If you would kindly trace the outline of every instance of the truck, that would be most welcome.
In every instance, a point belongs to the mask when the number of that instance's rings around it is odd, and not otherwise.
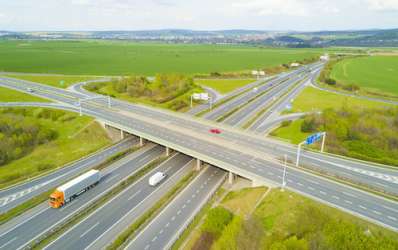
[[[161,182],[164,178],[166,178],[167,175],[165,173],[161,172],[157,172],[149,178],[149,185],[151,186],[155,186]]]
[[[51,192],[49,203],[51,207],[56,208],[62,207],[65,203],[69,202],[82,193],[88,190],[98,184],[101,178],[101,173],[97,170],[91,170],[87,172],[64,184],[60,186],[52,193]]]

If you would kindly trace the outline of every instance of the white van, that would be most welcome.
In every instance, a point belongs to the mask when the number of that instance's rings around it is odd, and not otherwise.
[[[165,173],[161,172],[157,172],[149,178],[149,185],[151,186],[155,186],[161,182],[164,178],[166,178],[167,175]]]

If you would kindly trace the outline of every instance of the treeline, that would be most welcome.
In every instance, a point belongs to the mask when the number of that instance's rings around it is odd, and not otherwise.
[[[168,107],[174,110],[178,110],[188,106],[189,105],[188,101],[189,97],[184,100],[175,100],[179,97],[196,88],[201,88],[195,84],[193,78],[180,74],[158,74],[153,81],[148,80],[148,78],[143,76],[132,76],[115,79],[109,83],[91,83],[85,87],[87,90],[96,92],[102,94],[112,96],[112,92],[117,94],[126,95],[134,98],[138,98],[159,104],[164,104],[170,102]],[[109,91],[105,90],[106,87]]]
[[[5,108],[7,109],[0,109],[0,166],[4,165],[12,161],[20,158],[28,154],[32,151],[39,145],[47,143],[57,138],[57,132],[49,127],[42,125],[41,119],[53,120],[54,121],[61,119],[66,120],[73,119],[73,116],[68,115],[63,111],[44,109]]]
[[[373,161],[385,164],[394,165],[398,166],[398,108],[380,109],[356,109],[345,107],[339,110],[329,109],[324,110],[321,114],[315,114],[306,116],[301,126],[301,131],[306,132],[327,131],[326,145],[327,151],[334,153],[365,160]]]

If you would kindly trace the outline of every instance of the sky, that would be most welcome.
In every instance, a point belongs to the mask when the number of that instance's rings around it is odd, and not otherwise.
[[[398,0],[199,0],[72,0],[0,0],[0,30],[17,31],[53,31],[116,30],[178,29],[210,30],[231,29],[282,30],[314,31],[319,30],[350,30],[382,28],[398,28]]]

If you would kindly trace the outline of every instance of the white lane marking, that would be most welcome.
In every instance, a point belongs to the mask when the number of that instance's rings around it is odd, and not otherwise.
[[[162,228],[159,232],[159,234],[162,234],[164,230]]]
[[[332,197],[336,199],[340,199],[340,198],[334,195]]]
[[[117,174],[107,179],[105,182],[106,183],[110,182],[110,181],[119,176],[119,174]]]
[[[97,226],[98,226],[99,222],[96,223],[96,224],[91,227],[84,233],[80,236],[80,238],[84,237],[86,235]]]
[[[308,189],[312,190],[312,191],[316,189],[312,188],[314,187],[308,186]]]
[[[133,194],[133,195],[128,198],[128,202],[129,201],[132,199],[142,191],[140,190],[138,190],[138,191]]]
[[[186,205],[185,203],[182,207],[183,210],[186,206]]]
[[[177,213],[177,215],[181,214],[181,210],[178,210]]]
[[[307,181],[317,185],[319,185],[319,182],[311,180],[307,180]]]
[[[380,215],[383,214],[381,212],[374,210],[373,209],[373,213]]]
[[[165,228],[169,227],[170,223],[168,222],[165,226]]]
[[[349,204],[354,204],[350,201],[346,200],[343,201]]]
[[[365,210],[367,210],[367,208],[361,205],[359,205],[359,207]]]
[[[150,245],[146,245],[144,249],[144,250],[148,250],[150,247]]]
[[[14,237],[14,238],[4,244],[0,246],[0,249],[5,247],[6,246],[10,244],[18,238],[16,237]]]
[[[298,182],[296,183],[300,186],[303,186],[303,184]]]
[[[173,221],[174,221],[176,217],[174,216],[170,219]]]
[[[323,195],[326,195],[326,192],[322,191],[318,191]]]
[[[353,194],[346,192],[343,191],[344,194],[348,196],[350,196],[354,198],[357,198],[357,196]]]
[[[155,236],[152,240],[152,242],[155,242],[157,238],[157,236]]]
[[[388,209],[397,213],[398,213],[398,210],[392,208],[384,205],[381,205],[385,208]]]
[[[391,216],[387,216],[388,218],[392,220],[397,221],[397,218]],[[1,248],[1,247],[0,246],[0,248]]]

